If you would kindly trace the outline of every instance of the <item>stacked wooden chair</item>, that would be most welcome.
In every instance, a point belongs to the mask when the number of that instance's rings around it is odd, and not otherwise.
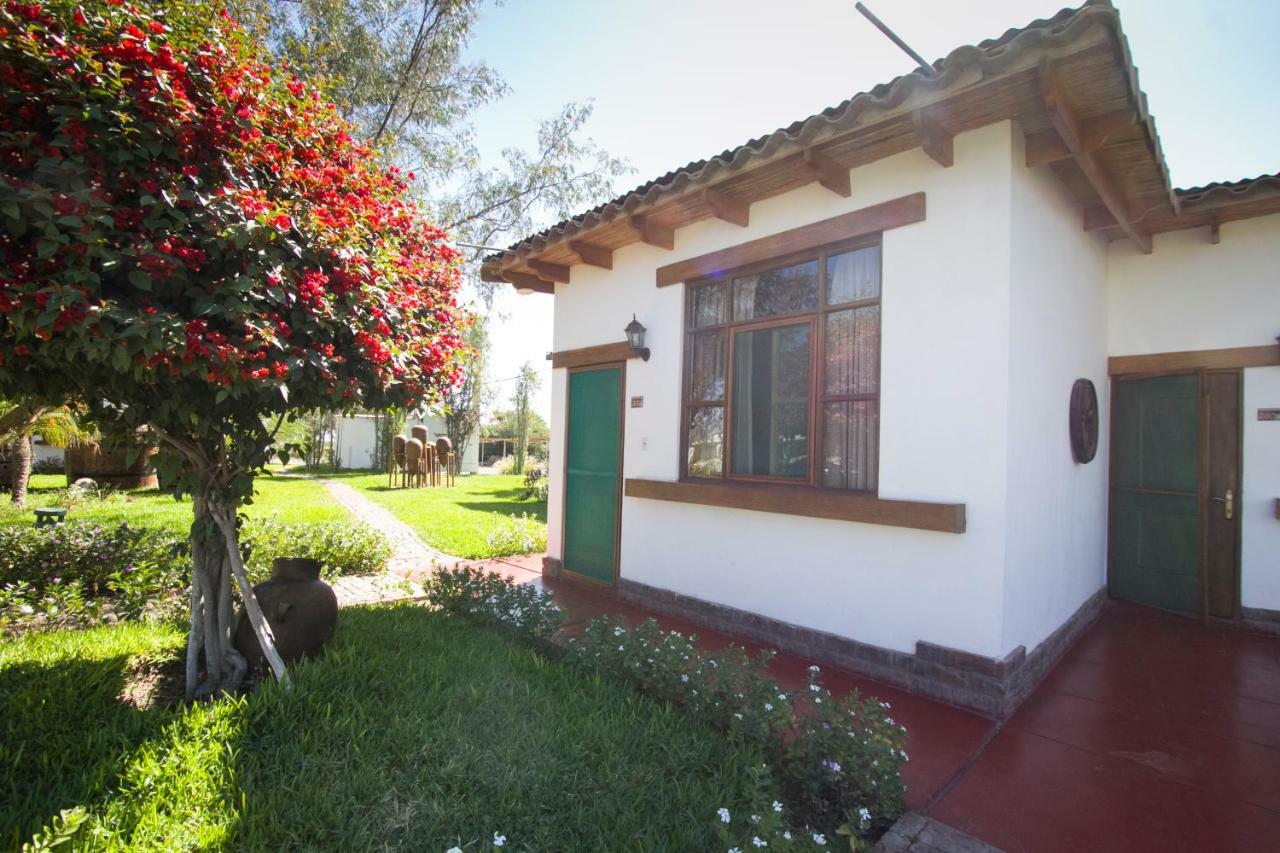
[[[389,487],[395,487],[398,479],[400,487],[420,488],[424,486],[455,485],[458,463],[450,439],[445,436],[438,436],[432,443],[429,431],[425,426],[417,425],[411,428],[409,437],[393,436],[388,463]]]

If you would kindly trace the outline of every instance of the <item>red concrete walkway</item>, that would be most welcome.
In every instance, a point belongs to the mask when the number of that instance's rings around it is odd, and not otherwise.
[[[824,665],[824,681],[835,693],[853,688],[891,703],[893,716],[907,727],[909,762],[903,767],[909,806],[1011,853],[1183,851],[1280,851],[1280,638],[1214,628],[1133,606],[1110,605],[1011,719],[1000,725],[972,713]],[[542,582],[539,556],[487,562],[487,569],[549,588],[565,612],[570,633],[598,615],[616,614],[633,626],[652,616],[666,628],[697,634],[702,646],[712,651],[734,642],[754,652],[759,645],[626,604],[610,589],[566,581]],[[810,660],[780,653],[771,665],[771,674],[790,690],[803,685]]]
[[[1007,723],[950,792],[929,811],[933,817],[1008,851],[1162,851],[1280,851],[1280,638],[1215,628],[1137,607],[1117,605],[1108,608]]]

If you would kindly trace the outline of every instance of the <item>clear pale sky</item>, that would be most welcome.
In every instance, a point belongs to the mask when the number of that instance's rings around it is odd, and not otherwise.
[[[500,71],[512,93],[476,116],[477,139],[485,156],[495,158],[505,146],[531,146],[539,119],[552,115],[567,101],[595,101],[589,136],[614,155],[628,160],[636,171],[616,186],[621,192],[693,160],[702,159],[804,117],[912,69],[913,63],[856,12],[852,0],[512,0],[486,9],[468,53]],[[1186,187],[1280,171],[1280,0],[1116,0],[1175,186]],[[872,10],[928,60],[1055,13],[1063,5],[1053,0],[865,0]],[[526,358],[545,371],[544,355],[551,347],[551,297],[519,296],[504,288],[498,307],[507,317],[495,327],[491,375],[499,381],[514,375]],[[544,373],[537,409],[550,415],[549,372]],[[506,408],[514,383],[499,382],[497,408]],[[616,318],[618,338],[628,317]]]

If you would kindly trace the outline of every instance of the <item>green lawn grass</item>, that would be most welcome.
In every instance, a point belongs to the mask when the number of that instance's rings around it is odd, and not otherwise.
[[[186,709],[136,706],[123,701],[139,657],[177,657],[183,640],[179,629],[135,624],[85,631],[26,635],[0,648],[0,846],[18,844],[64,809],[85,807],[88,821],[67,849],[102,847],[153,849],[356,849],[489,850],[495,832],[515,850],[701,850],[716,847],[716,808],[746,809],[752,792],[747,769],[764,761],[758,751],[729,744],[717,735],[619,685],[575,671],[491,632],[413,605],[343,610],[335,640],[323,659],[297,667],[291,694],[268,683],[249,696]]]
[[[479,475],[458,478],[454,487],[410,489],[388,488],[386,474],[348,473],[331,475],[354,487],[371,500],[390,510],[396,517],[413,528],[423,540],[433,547],[448,554],[468,559],[484,558],[491,555],[487,537],[497,519],[527,516],[545,533],[546,501],[520,500],[524,492],[523,476]]]
[[[192,520],[192,508],[189,500],[176,501],[171,495],[156,489],[112,493],[104,500],[82,500],[71,506],[67,520],[85,520],[113,524],[128,522],[131,526],[163,527],[182,537],[189,530]],[[280,521],[288,523],[344,521],[351,518],[345,509],[332,498],[319,482],[298,478],[259,476],[256,481],[257,495],[253,504],[242,509],[249,518],[263,518],[277,514]],[[16,511],[6,503],[0,503],[0,524],[34,524],[34,508],[62,505],[66,492],[66,480],[64,475],[33,475],[28,498],[28,510]],[[0,501],[7,501],[7,496],[0,496]]]

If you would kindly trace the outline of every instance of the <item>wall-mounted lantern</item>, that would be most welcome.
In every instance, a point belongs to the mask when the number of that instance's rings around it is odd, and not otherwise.
[[[646,362],[650,357],[650,350],[644,344],[646,329],[635,317],[633,313],[633,320],[627,324],[624,330],[629,344],[636,355]]]

